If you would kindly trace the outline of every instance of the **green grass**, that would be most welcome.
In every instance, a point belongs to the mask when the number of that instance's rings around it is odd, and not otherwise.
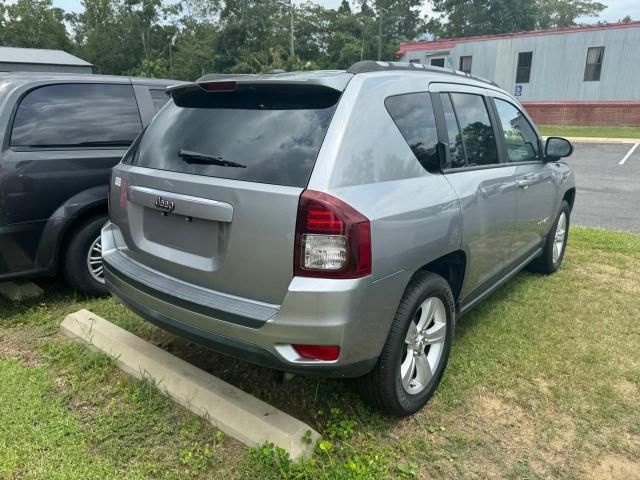
[[[640,350],[640,235],[573,227],[563,268],[552,277],[522,273],[459,322],[449,365],[441,386],[427,408],[407,419],[387,419],[368,409],[358,398],[349,382],[298,377],[280,386],[268,370],[226,358],[158,330],[136,318],[114,300],[87,300],[54,283],[47,284],[45,299],[17,304],[0,301],[0,478],[216,478],[261,479],[512,478],[610,478],[612,470],[624,478],[640,478]],[[313,425],[324,436],[313,459],[295,464],[272,445],[250,450],[219,433],[206,422],[166,399],[148,382],[135,381],[119,371],[107,357],[90,351],[55,334],[62,317],[85,307]]]
[[[574,137],[592,137],[615,138],[640,138],[640,127],[608,126],[576,126],[554,125],[538,125],[540,131],[542,135],[547,136]]]

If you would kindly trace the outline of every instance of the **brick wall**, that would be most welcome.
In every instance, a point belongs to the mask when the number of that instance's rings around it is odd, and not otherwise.
[[[633,101],[629,102],[523,102],[523,105],[537,124],[546,125],[595,125],[640,126],[640,101]]]

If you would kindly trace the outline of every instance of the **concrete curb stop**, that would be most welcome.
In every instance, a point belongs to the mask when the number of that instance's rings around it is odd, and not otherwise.
[[[39,298],[44,292],[40,287],[33,283],[29,282],[17,283],[19,282],[4,282],[0,284],[0,295],[1,295],[13,301],[21,301],[26,299]]]
[[[640,139],[628,138],[619,138],[597,137],[564,137],[572,143],[575,144],[581,143],[596,144],[635,144],[640,143]],[[548,136],[542,136],[545,141]]]
[[[164,393],[193,412],[205,418],[222,431],[251,447],[256,447],[268,441],[287,451],[292,459],[311,456],[316,440],[321,436],[306,424],[204,371],[84,309],[67,316],[60,325],[61,332],[66,336],[86,344],[91,348],[105,353],[113,358],[121,369],[132,376],[151,380]],[[307,444],[302,440],[307,430],[311,432],[312,444]]]

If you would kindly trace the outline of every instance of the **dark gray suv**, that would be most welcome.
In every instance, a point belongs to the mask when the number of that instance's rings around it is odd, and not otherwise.
[[[101,234],[107,287],[141,316],[169,330],[193,338],[229,355],[285,371],[340,377],[358,377],[364,398],[390,415],[407,415],[421,408],[432,395],[445,370],[457,318],[526,266],[552,274],[562,262],[575,190],[573,173],[560,159],[572,153],[568,141],[552,137],[544,143],[520,103],[494,84],[457,72],[408,64],[361,62],[346,71],[334,71],[236,76],[208,75],[191,84],[170,89],[172,98],[114,170],[111,185],[111,219]]]
[[[178,83],[173,81],[107,76],[34,73],[9,73],[0,76],[0,281],[55,274],[61,269],[70,284],[78,290],[88,294],[106,294],[100,252],[100,229],[107,219],[107,188],[110,169],[118,162],[136,137],[168,99],[165,93],[166,86]]]

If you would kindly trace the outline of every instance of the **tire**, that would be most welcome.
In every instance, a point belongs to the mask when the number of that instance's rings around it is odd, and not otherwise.
[[[546,239],[541,256],[532,261],[528,267],[529,270],[545,274],[551,274],[558,270],[562,262],[566,248],[568,237],[570,221],[570,206],[564,199],[561,204],[560,210],[550,231]],[[563,237],[561,243],[556,243],[559,238],[559,234]],[[561,220],[564,216],[564,222]]]
[[[407,416],[421,409],[433,395],[444,373],[452,344],[455,321],[455,302],[450,286],[444,278],[432,272],[418,272],[407,288],[401,300],[386,341],[376,365],[371,372],[358,380],[358,388],[363,399],[373,407],[390,416]],[[422,340],[409,343],[409,338],[419,338],[408,334],[410,326],[416,334],[424,333]],[[422,333],[418,329],[422,318],[426,318]],[[411,357],[420,369],[411,367]],[[418,355],[410,357],[412,350]],[[433,310],[433,315],[428,315],[428,310]],[[405,382],[401,376],[405,372]],[[425,353],[421,356],[420,349]],[[434,342],[429,344],[429,338]]]
[[[99,216],[90,218],[79,225],[70,233],[68,246],[64,252],[63,259],[63,271],[65,279],[69,285],[79,292],[92,296],[102,296],[108,293],[103,277],[101,283],[90,271],[88,260],[89,252],[95,241],[99,239],[101,230],[108,218],[104,216]],[[101,261],[99,266],[102,266]]]

